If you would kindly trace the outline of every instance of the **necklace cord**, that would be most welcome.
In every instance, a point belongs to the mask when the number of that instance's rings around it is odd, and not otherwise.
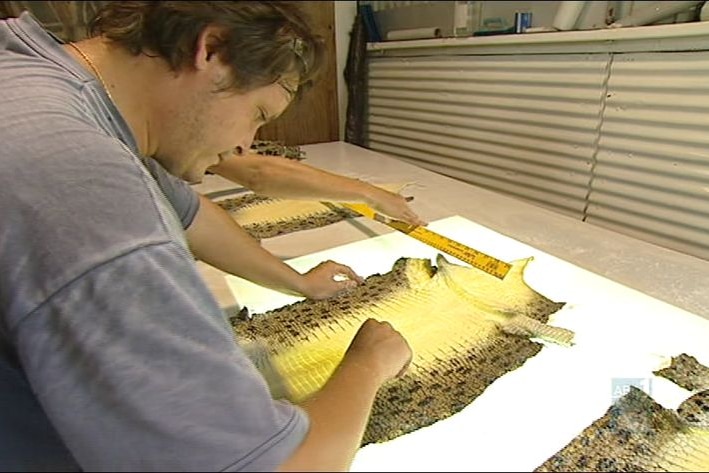
[[[115,104],[115,102],[107,84],[98,69],[93,62],[84,51],[79,48],[74,42],[67,43],[80,55],[89,66],[95,75],[99,80],[105,90],[107,95],[111,101]]]

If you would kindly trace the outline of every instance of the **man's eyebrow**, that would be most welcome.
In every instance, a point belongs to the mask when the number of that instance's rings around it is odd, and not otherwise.
[[[297,89],[291,88],[287,83],[283,82],[279,82],[279,85],[289,94],[289,98],[292,100],[296,95],[297,91]]]
[[[261,106],[258,106],[258,109],[262,119],[263,119],[264,122],[269,122],[274,117],[270,117],[268,112],[265,107]]]
[[[271,115],[269,113],[265,108],[261,107],[260,108],[264,118],[264,123],[269,123],[277,119],[281,114],[277,114]]]
[[[282,81],[277,83],[281,87],[288,93],[290,101],[294,99],[297,93],[297,88],[295,89],[292,88],[286,83]],[[279,117],[282,113],[282,112],[276,115],[269,115],[265,108],[261,107],[261,112],[265,118],[265,123],[269,123],[273,121]]]

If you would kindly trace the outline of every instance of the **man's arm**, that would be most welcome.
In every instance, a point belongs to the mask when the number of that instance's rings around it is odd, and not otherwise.
[[[362,441],[376,393],[384,382],[405,372],[412,357],[411,349],[403,337],[386,322],[378,322],[370,318],[360,328],[349,347],[341,364],[322,389],[302,405],[310,417],[310,429],[303,442],[293,455],[279,467],[279,471],[347,471]]]
[[[348,267],[329,261],[322,263],[304,274],[299,273],[265,249],[230,217],[228,213],[205,197],[200,196],[200,207],[191,225],[186,231],[188,242],[195,257],[221,270],[273,289],[314,299],[327,298],[352,288],[363,280]],[[340,281],[334,279],[334,275],[343,275],[348,279]]]
[[[369,205],[385,215],[416,225],[426,225],[412,210],[404,197],[360,180],[331,173],[293,160],[274,157],[265,157],[251,152],[243,156],[233,156],[224,160],[217,166],[210,168],[210,171],[244,186],[261,195],[277,198],[285,198],[305,200],[318,200],[340,202],[361,202]]]

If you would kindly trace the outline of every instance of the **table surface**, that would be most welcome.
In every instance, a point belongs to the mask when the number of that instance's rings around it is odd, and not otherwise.
[[[305,146],[307,164],[376,183],[411,182],[404,194],[415,196],[412,206],[430,225],[431,229],[506,261],[531,256],[535,257],[525,273],[525,282],[543,295],[567,304],[550,318],[550,323],[575,332],[575,344],[571,347],[548,345],[518,368],[496,379],[479,397],[455,415],[385,443],[369,445],[357,451],[351,471],[532,471],[605,413],[614,400],[632,384],[644,390],[667,409],[675,409],[690,394],[669,381],[652,375],[654,370],[667,365],[672,357],[685,352],[709,366],[709,262],[586,223],[522,201],[445,177],[388,156],[339,142]],[[436,250],[378,223],[359,218],[316,229],[289,234],[262,241],[265,247],[301,271],[327,258],[350,265],[363,276],[387,271],[399,256],[434,257]],[[246,306],[254,314],[298,300],[200,265],[223,307]],[[208,176],[196,189],[206,193],[236,187],[217,176]]]
[[[524,272],[524,282],[533,289],[564,306],[549,317],[549,325],[562,327],[574,333],[573,345],[569,347],[543,342],[542,350],[519,367],[497,378],[475,399],[458,413],[385,443],[368,445],[358,450],[351,471],[531,471],[559,450],[606,411],[615,400],[627,392],[630,386],[639,387],[666,409],[676,409],[690,394],[669,380],[653,375],[655,370],[668,366],[674,356],[687,353],[709,366],[709,320],[588,271],[459,216],[454,216],[430,222],[431,229],[507,261],[532,258]],[[290,259],[287,263],[299,270],[304,270],[325,259],[340,261],[350,266],[363,276],[388,272],[399,256],[434,259],[438,251],[400,233],[390,233]],[[263,288],[241,278],[229,276],[227,282],[251,314],[259,314],[295,302],[298,298]],[[427,328],[437,327],[440,314],[435,302],[422,298]],[[358,326],[343,324],[339,327],[353,336]],[[378,311],[369,316],[387,317]],[[397,329],[400,318],[391,321]],[[398,315],[421,317],[419,313]],[[454,329],[449,335],[456,344]],[[463,264],[449,256],[449,262]]]
[[[526,202],[446,177],[384,154],[342,142],[333,142],[303,146],[306,155],[305,164],[347,176],[363,179],[373,183],[410,183],[402,193],[413,196],[412,208],[428,222],[454,216],[459,216],[586,270],[697,315],[709,319],[709,261],[694,257],[584,222]],[[285,260],[393,232],[389,227],[358,217],[322,228],[298,232],[264,240],[263,247]],[[224,273],[199,262],[200,270],[222,306],[226,308],[238,305],[226,281]],[[195,190],[207,194],[240,187],[218,176],[208,175],[202,183],[194,186]]]

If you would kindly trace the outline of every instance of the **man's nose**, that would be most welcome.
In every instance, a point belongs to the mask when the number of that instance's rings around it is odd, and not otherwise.
[[[248,135],[248,136],[244,138],[239,147],[241,148],[241,154],[247,154],[250,150],[254,140],[257,130],[253,130],[253,132]]]

